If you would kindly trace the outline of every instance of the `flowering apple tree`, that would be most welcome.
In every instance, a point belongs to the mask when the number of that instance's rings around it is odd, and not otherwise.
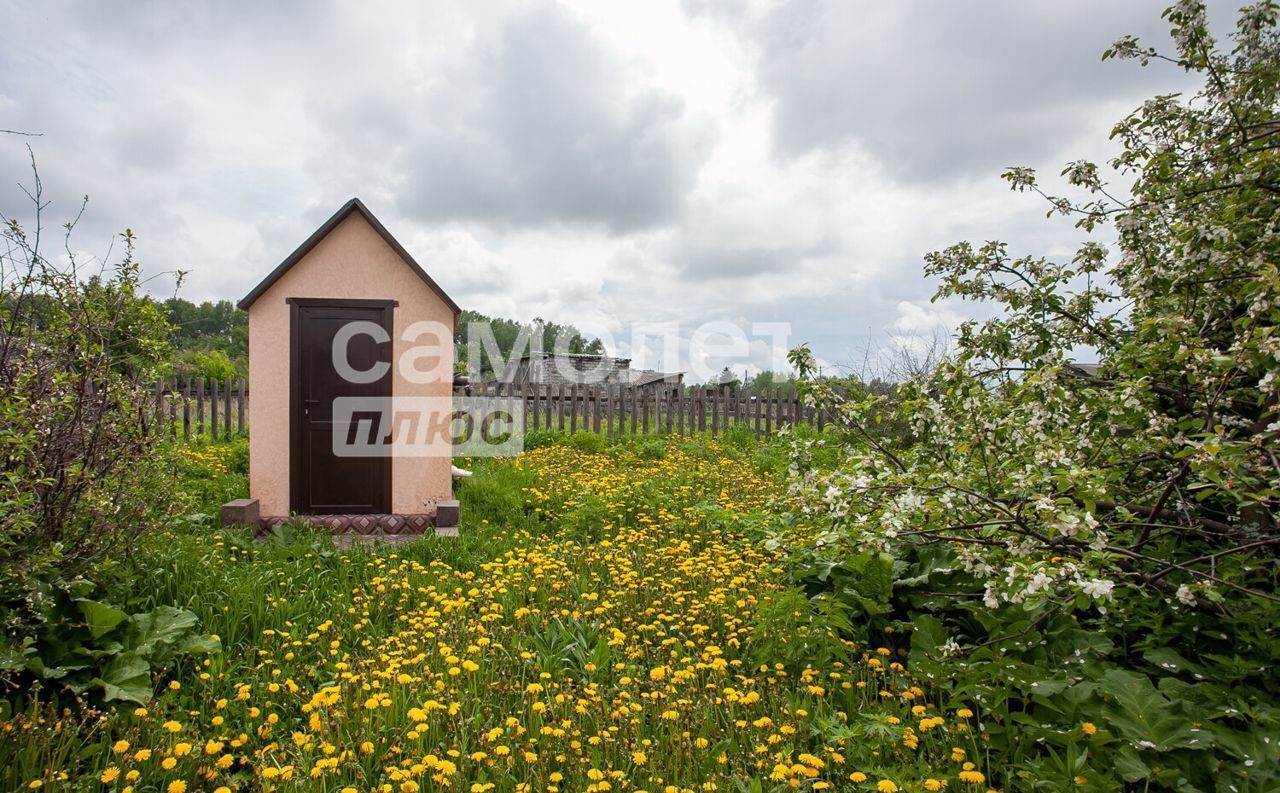
[[[1015,190],[1037,192],[1090,237],[1068,262],[1013,254],[1002,242],[961,243],[927,256],[926,273],[942,281],[936,296],[995,302],[1002,310],[996,318],[960,327],[954,354],[927,376],[902,384],[895,399],[845,400],[817,375],[813,357],[805,347],[792,352],[792,362],[806,380],[808,402],[835,411],[838,432],[797,442],[794,487],[810,514],[829,521],[828,542],[886,551],[918,544],[945,544],[967,571],[981,580],[985,602],[1107,606],[1119,596],[1162,598],[1186,608],[1219,610],[1261,600],[1276,601],[1277,506],[1280,502],[1280,131],[1280,62],[1275,3],[1260,3],[1243,10],[1228,52],[1218,47],[1208,32],[1202,3],[1184,2],[1166,12],[1177,51],[1168,57],[1127,37],[1104,57],[1170,61],[1204,77],[1204,87],[1192,97],[1162,95],[1147,102],[1113,128],[1124,152],[1110,162],[1111,172],[1133,180],[1126,191],[1103,180],[1103,170],[1087,160],[1069,164],[1061,174],[1077,198],[1048,194],[1032,170],[1016,167],[1004,175]],[[817,445],[841,445],[842,464],[826,468],[807,464]],[[887,411],[912,428],[905,439],[876,432]],[[1083,366],[1071,362],[1083,350],[1099,364]]]

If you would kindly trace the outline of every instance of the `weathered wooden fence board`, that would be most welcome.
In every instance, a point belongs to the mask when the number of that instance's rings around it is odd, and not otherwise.
[[[247,431],[246,411],[248,392],[243,378],[219,380],[196,377],[189,379],[172,378],[156,382],[151,391],[150,430],[190,439],[204,437],[227,439]]]
[[[614,438],[626,435],[707,433],[717,438],[733,427],[744,428],[761,437],[796,423],[812,423],[820,429],[832,422],[829,411],[806,408],[793,390],[771,387],[754,394],[707,388],[653,388],[616,385],[590,385],[484,384],[454,388],[454,396],[481,395],[506,396],[523,404],[526,429],[563,432],[593,431]],[[227,439],[249,431],[247,405],[250,396],[245,379],[170,379],[155,383],[146,419],[152,431],[189,438]]]

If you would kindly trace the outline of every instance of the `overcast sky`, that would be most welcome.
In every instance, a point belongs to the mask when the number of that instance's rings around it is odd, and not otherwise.
[[[53,221],[67,220],[91,196],[76,247],[101,254],[115,231],[131,227],[148,271],[190,270],[181,295],[193,300],[241,297],[344,201],[358,195],[461,306],[495,315],[571,322],[624,348],[634,323],[789,322],[791,344],[806,342],[832,364],[851,363],[865,343],[954,324],[975,311],[967,305],[928,303],[935,286],[921,275],[922,254],[962,239],[1006,239],[1019,252],[1066,255],[1083,239],[1066,221],[1045,221],[1042,203],[1009,191],[998,175],[1006,165],[1032,165],[1055,174],[1070,159],[1110,155],[1109,127],[1145,98],[1190,86],[1174,67],[1099,61],[1102,50],[1125,32],[1167,49],[1162,0],[1009,0],[982,2],[711,2],[379,2],[37,3],[0,1],[7,34],[0,50],[0,127],[42,134],[31,139],[0,134],[0,212],[26,218],[18,183],[30,183],[26,143],[35,150]],[[1231,20],[1231,3],[1211,6],[1220,33]],[[770,366],[760,345],[751,367]]]

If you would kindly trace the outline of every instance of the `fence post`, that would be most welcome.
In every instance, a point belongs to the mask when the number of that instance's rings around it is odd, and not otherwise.
[[[618,419],[618,437],[625,435],[627,423],[626,400],[626,386],[620,383],[616,386],[617,390],[617,403],[616,407]]]
[[[182,430],[184,439],[189,439],[191,427],[190,402],[191,385],[190,378],[184,378],[181,392],[182,406]]]
[[[612,441],[614,437],[614,430],[613,389],[612,385],[606,384],[604,388],[605,406],[605,417],[607,437]]]
[[[620,383],[618,386],[618,402],[619,424],[619,436],[625,435],[627,431],[629,412],[627,397],[627,385]]]
[[[632,414],[632,409],[629,403],[629,387],[624,383],[618,384],[619,404],[619,436],[628,433],[628,422]],[[630,430],[634,434],[634,429]]]
[[[601,430],[601,418],[600,389],[598,385],[590,388],[589,392],[591,397],[592,429],[594,433],[599,434]]]
[[[635,434],[634,394],[628,385],[624,383],[619,385],[620,401],[622,416],[623,432],[628,432],[633,435]]]
[[[163,379],[159,379],[155,385],[154,402],[154,415],[156,432],[159,432],[163,421],[165,385]]]
[[[545,410],[546,426],[548,430],[553,429],[553,425],[556,430],[563,430],[563,410],[564,384],[559,384],[553,387],[549,383],[546,387],[547,399]]]
[[[246,383],[244,378],[238,378],[237,383],[237,434],[243,434],[245,430]],[[228,410],[228,415],[227,419],[229,428],[230,415]]]
[[[204,387],[204,377],[196,378],[192,389],[195,395],[196,403],[196,416],[195,431],[197,436],[203,436],[205,428],[204,415],[204,401],[203,397]]]
[[[218,406],[219,396],[218,382],[217,378],[210,378],[210,433],[213,440],[218,440],[219,420]]]
[[[578,408],[578,398],[580,390],[580,384],[575,383],[571,385],[570,392],[571,401],[569,411],[569,430],[570,434],[575,434],[577,430]]]
[[[177,377],[171,377],[166,387],[165,400],[169,417],[168,428],[170,434],[175,438],[179,432],[178,425],[178,419],[176,399],[177,395]]]
[[[566,411],[565,399],[566,395],[565,385],[562,383],[558,386],[557,401],[557,427],[559,432],[563,433],[565,429]]]
[[[716,438],[718,434],[718,428],[720,413],[720,394],[718,388],[714,388],[709,393],[711,404],[711,438]]]

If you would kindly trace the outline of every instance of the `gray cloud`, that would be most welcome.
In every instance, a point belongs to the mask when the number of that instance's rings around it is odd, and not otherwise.
[[[706,133],[687,121],[680,97],[631,85],[623,63],[594,39],[590,30],[553,6],[539,6],[518,12],[477,33],[460,61],[436,74],[400,74],[383,86],[318,103],[315,111],[339,149],[362,137],[356,151],[367,168],[366,154],[379,148],[390,165],[397,207],[404,216],[426,222],[461,220],[517,226],[551,223],[596,224],[621,233],[665,223],[679,215],[708,150]]]
[[[868,338],[892,331],[907,303],[914,324],[930,320],[922,253],[960,239],[1004,238],[1019,252],[1058,253],[1081,241],[1069,224],[1045,223],[1037,200],[1011,194],[994,177],[1006,164],[1056,165],[1059,158],[1100,154],[1110,122],[1147,96],[1186,84],[1176,68],[1098,63],[1100,51],[1126,31],[1163,43],[1162,0],[932,2],[684,0],[684,8],[633,3],[604,12],[588,2],[404,0],[372,8],[329,2],[104,5],[92,2],[0,3],[9,36],[0,52],[0,127],[46,133],[32,140],[45,183],[50,228],[74,215],[85,192],[92,198],[75,246],[103,254],[114,233],[132,226],[146,271],[190,270],[184,297],[239,298],[349,196],[359,195],[466,308],[608,328],[640,319],[787,321],[828,360],[847,358]],[[25,140],[0,135],[0,213],[24,217],[25,201],[13,183],[30,181]],[[1210,19],[1222,29],[1232,3],[1213,0]]]
[[[776,151],[785,158],[852,143],[867,148],[895,178],[921,182],[993,174],[1012,164],[1036,164],[1086,128],[1096,107],[1103,101],[1132,98],[1135,104],[1153,92],[1182,84],[1177,69],[1157,65],[1143,70],[1132,63],[1100,63],[1101,52],[1123,33],[1136,33],[1159,44],[1167,44],[1166,28],[1159,17],[1166,0],[1052,2],[1048,0],[1003,0],[993,3],[927,3],[914,0],[877,4],[811,0],[791,0],[743,27],[759,49],[759,72],[763,88],[774,98],[773,123]]]
[[[742,242],[735,240],[722,240],[715,242],[700,236],[692,239],[681,238],[670,254],[672,261],[676,262],[681,275],[692,281],[744,278],[756,276],[781,276],[799,269],[807,261],[840,253],[837,243],[830,238],[774,244]]]

